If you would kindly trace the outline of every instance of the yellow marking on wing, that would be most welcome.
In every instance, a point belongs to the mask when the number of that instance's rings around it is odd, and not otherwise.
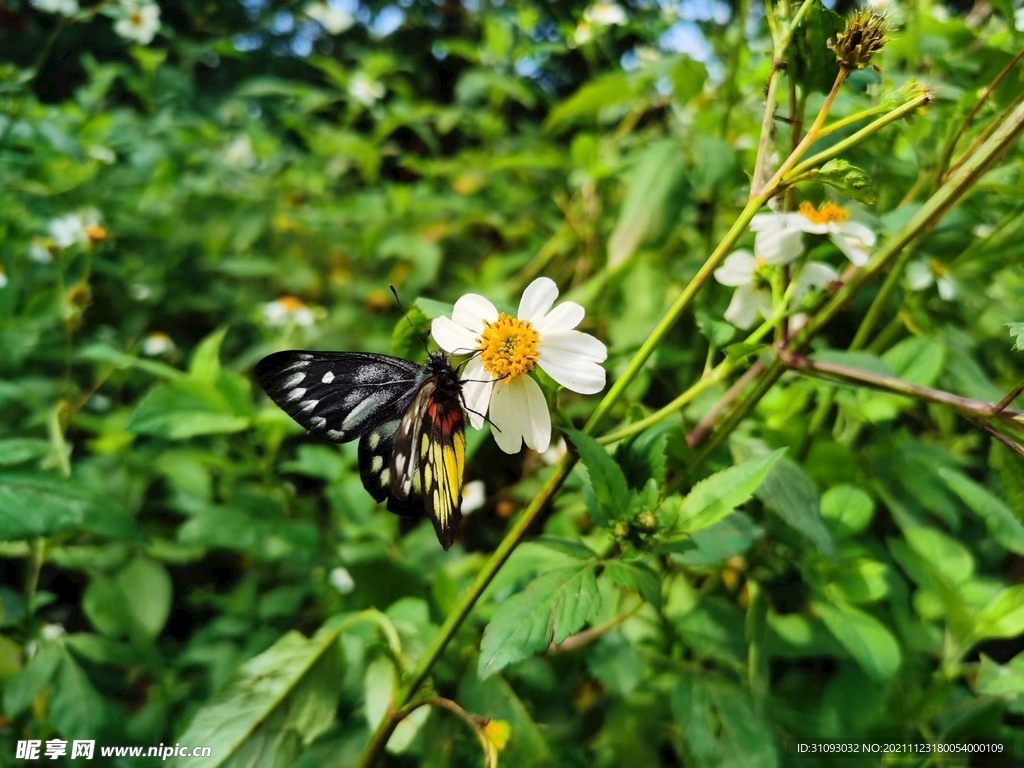
[[[420,452],[421,458],[426,458],[430,449],[431,443],[430,436],[425,432],[422,434]]]

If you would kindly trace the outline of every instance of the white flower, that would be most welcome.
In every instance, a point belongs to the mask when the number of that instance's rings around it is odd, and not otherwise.
[[[142,45],[146,45],[150,43],[160,28],[160,9],[156,3],[136,0],[122,0],[119,17],[114,26],[115,32],[123,38],[134,41]]]
[[[77,0],[32,0],[32,5],[43,12],[56,13],[66,16],[71,16],[78,12],[79,8]]]
[[[82,217],[77,214],[71,214],[51,220],[48,226],[48,230],[56,245],[60,248],[67,248],[75,244],[84,245],[88,243],[88,237],[86,233],[86,225]]]
[[[614,3],[599,2],[587,8],[584,12],[584,20],[592,24],[601,26],[620,25],[626,24],[628,19],[626,13],[622,7]]]
[[[348,570],[343,567],[337,567],[331,570],[328,579],[329,583],[340,593],[344,595],[350,594],[354,590],[355,586],[354,580]]]
[[[41,628],[40,633],[40,639],[52,641],[61,639],[67,634],[65,629],[62,624],[48,623],[44,623]]]
[[[472,425],[480,429],[488,412],[496,444],[507,453],[517,453],[523,444],[541,453],[549,447],[551,433],[550,414],[541,388],[528,374],[537,365],[563,387],[582,394],[596,394],[604,388],[606,375],[601,365],[607,358],[606,345],[590,335],[574,330],[584,317],[584,308],[573,302],[565,302],[552,309],[559,290],[552,280],[543,277],[535,280],[526,288],[520,301],[517,319],[499,312],[489,300],[477,294],[465,294],[455,303],[452,317],[439,317],[432,322],[432,335],[442,349],[453,354],[473,354],[463,372],[463,393]]]
[[[949,276],[947,268],[941,263],[934,259],[924,260],[914,260],[907,266],[906,275],[907,286],[914,291],[922,291],[934,284],[942,300],[949,301],[953,300],[957,294],[956,282]]]
[[[329,2],[312,2],[304,8],[305,14],[318,23],[331,35],[337,35],[349,29],[355,21],[353,15],[342,9],[335,6]]]
[[[0,289],[1,289],[7,286],[9,281],[3,267],[0,265]]]
[[[171,351],[176,347],[173,341],[165,332],[156,331],[147,335],[142,344],[142,351],[144,355],[154,357],[162,355]]]
[[[48,245],[49,241],[45,238],[35,237],[29,246],[28,251],[28,256],[30,260],[42,264],[52,263],[53,255]]]
[[[366,106],[370,106],[383,97],[385,93],[385,87],[378,82],[359,72],[351,78],[348,87],[348,91],[351,97],[360,103]]]
[[[803,250],[801,231],[788,225],[786,221],[782,220],[757,232],[755,237],[754,252],[738,250],[730,254],[714,273],[715,279],[721,284],[737,288],[724,315],[727,321],[743,329],[750,328],[754,323],[758,314],[767,319],[772,315],[772,298],[769,283],[758,274],[763,266],[780,266],[788,264],[800,256]]]
[[[226,163],[231,166],[245,169],[255,167],[257,160],[253,148],[251,139],[246,133],[234,139],[225,149],[224,156]]]
[[[835,203],[827,202],[817,209],[810,203],[805,201],[800,207],[798,212],[788,213],[764,213],[756,215],[751,222],[750,229],[755,232],[780,227],[789,227],[811,234],[827,234],[832,241],[855,266],[863,266],[869,260],[870,252],[876,241],[875,233],[863,223],[848,220],[849,216],[848,211]]]
[[[483,507],[486,501],[486,488],[485,483],[481,480],[474,480],[464,485],[463,490],[463,497],[461,509],[463,515],[467,515]]]
[[[268,325],[278,327],[293,323],[299,326],[307,327],[314,324],[314,313],[300,300],[292,296],[286,295],[264,305],[263,310],[264,320]]]
[[[594,29],[592,24],[586,21],[581,21],[575,30],[574,35],[574,41],[576,45],[582,45],[592,39]]]

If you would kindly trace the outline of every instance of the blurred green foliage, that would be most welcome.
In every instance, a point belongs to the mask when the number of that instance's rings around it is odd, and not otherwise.
[[[423,354],[386,288],[393,282],[421,329],[467,291],[511,309],[532,278],[546,274],[588,309],[584,329],[607,342],[613,382],[733,222],[747,197],[760,135],[772,49],[763,7],[743,1],[587,5],[581,2],[188,2],[162,4],[159,31],[147,46],[125,39],[112,25],[116,3],[87,3],[68,16],[25,2],[0,3],[0,620],[0,762],[24,739],[96,739],[98,745],[210,744],[214,758],[186,765],[354,766],[400,682],[520,510],[551,475],[551,456],[500,454],[485,432],[471,433],[467,481],[483,480],[485,502],[465,522],[459,546],[442,553],[428,524],[411,525],[377,508],[359,482],[354,445],[316,444],[253,387],[252,365],[274,349],[302,348]],[[1020,738],[1024,712],[1024,470],[1012,449],[938,403],[792,374],[774,387],[723,449],[698,466],[685,436],[712,412],[732,382],[716,382],[675,415],[608,451],[577,432],[572,440],[582,459],[530,540],[516,550],[432,671],[425,690],[508,732],[502,765],[776,766],[793,763],[792,740],[971,741]],[[900,285],[884,306],[884,323],[860,351],[846,351],[877,290],[873,283],[813,342],[814,357],[993,403],[1024,378],[1019,352],[1024,305],[1022,156],[1018,145],[913,247],[926,279]],[[907,221],[933,189],[943,155],[982,93],[1023,45],[1010,2],[962,15],[938,3],[890,4],[898,28],[874,70],[852,74],[832,108],[835,120],[887,102],[915,77],[935,96],[925,112],[887,127],[799,186],[797,200],[841,200],[883,239]],[[616,405],[612,420],[623,426],[671,402],[722,351],[751,365],[765,347],[745,346],[722,318],[732,291],[712,282]],[[771,139],[785,156],[794,118],[816,112],[837,68],[826,46],[842,16],[816,5],[800,28]],[[384,765],[482,765],[471,727],[446,709],[425,706],[400,723]],[[961,151],[1024,92],[1019,60],[986,98],[957,146]],[[582,425],[594,402],[562,393],[555,425]],[[956,754],[914,758],[900,765],[984,765]],[[842,270],[847,261],[821,237],[813,254]],[[817,755],[799,765],[862,765],[864,761]],[[814,153],[852,135],[853,124],[818,141]]]

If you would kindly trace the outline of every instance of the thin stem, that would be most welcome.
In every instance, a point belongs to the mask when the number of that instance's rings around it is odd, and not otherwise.
[[[1006,409],[1024,390],[1024,379],[1019,384],[1004,397],[995,407],[992,415],[998,414]]]

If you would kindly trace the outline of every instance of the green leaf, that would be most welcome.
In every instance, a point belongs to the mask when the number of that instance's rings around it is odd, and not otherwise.
[[[364,683],[364,693],[365,711],[368,725],[371,731],[375,730],[392,704],[394,696],[395,670],[393,662],[387,656],[380,656],[367,667]],[[394,730],[386,745],[387,751],[397,754],[405,752],[428,718],[430,713],[431,707],[420,707],[402,720]]]
[[[19,464],[30,460],[43,458],[51,452],[51,446],[46,440],[30,438],[13,438],[11,439],[0,440],[0,466],[7,466]]]
[[[275,738],[288,733],[300,744],[308,744],[334,724],[343,673],[343,662],[338,642],[339,628],[321,630],[309,639],[294,631],[287,633],[267,650],[243,664],[230,683],[195,713],[188,728],[180,737],[180,743],[211,746],[211,757],[183,759],[177,764],[203,768],[225,765],[280,765],[282,760],[294,759],[290,753],[296,748]]]
[[[1015,585],[1002,591],[987,605],[977,615],[973,636],[976,641],[987,639],[1016,637],[1024,632],[1024,585]]]
[[[620,586],[636,592],[647,602],[660,610],[661,604],[661,585],[658,575],[648,565],[638,562],[626,562],[619,560],[605,561],[601,577],[607,579]]]
[[[836,190],[843,196],[867,205],[873,205],[876,199],[873,190],[871,177],[863,170],[842,159],[834,159],[829,161],[819,169],[813,172],[813,179]]]
[[[890,368],[896,377],[908,382],[924,386],[932,386],[942,371],[945,358],[945,348],[937,342],[925,337],[911,337],[900,342],[886,352],[882,357],[883,362]]]
[[[1015,351],[1024,351],[1024,322],[1014,322],[1006,324],[1010,334],[1015,339],[1012,349]]]
[[[558,644],[580,629],[596,609],[600,600],[593,562],[584,565],[556,569],[540,575],[523,591],[509,598],[498,606],[484,633],[481,643],[478,673],[481,678],[485,678],[513,663],[545,650],[553,643]]]
[[[673,98],[680,104],[686,104],[695,97],[702,93],[704,85],[707,79],[707,71],[704,65],[685,55],[680,55],[669,63],[668,72],[673,88]]]
[[[65,655],[59,644],[51,641],[45,641],[40,643],[36,653],[16,675],[4,680],[3,693],[3,709],[6,716],[10,718],[16,717],[29,708],[33,701],[54,676]]]
[[[820,3],[812,3],[793,35],[793,53],[788,63],[794,81],[799,84],[805,92],[828,93],[837,74],[839,67],[835,55],[827,46],[828,41],[835,38],[837,32],[841,31],[843,26],[840,16]]]
[[[251,423],[249,418],[237,415],[225,395],[211,385],[192,381],[182,381],[158,386],[147,394],[138,405],[126,428],[131,432],[174,440],[186,439],[202,435],[234,433],[247,429]]]
[[[54,682],[54,692],[48,715],[64,739],[70,740],[77,739],[90,739],[99,734],[106,718],[108,707],[107,703],[92,684],[83,670],[70,654],[65,651],[59,672]]]
[[[1024,526],[1005,503],[985,488],[961,473],[947,468],[939,469],[939,474],[943,479],[968,508],[984,520],[989,534],[1005,548],[1017,554],[1024,554]]]
[[[989,696],[1011,696],[1016,699],[1024,692],[1024,653],[1019,653],[1004,665],[997,664],[993,660],[982,654],[980,667],[977,674],[976,689],[979,694]]]
[[[181,380],[187,378],[185,373],[162,362],[137,358],[114,348],[103,344],[92,344],[79,349],[75,355],[76,359],[107,364],[117,368],[127,369],[132,368],[140,370],[162,379],[173,380]]]
[[[628,174],[627,191],[616,225],[608,241],[608,265],[612,270],[624,263],[644,242],[658,238],[674,220],[675,214],[682,202],[681,188],[685,181],[685,164],[680,145],[675,139],[662,139],[645,147]]]
[[[845,538],[861,532],[869,525],[874,515],[875,507],[873,500],[867,493],[855,486],[847,484],[840,484],[829,489],[821,496],[821,514],[832,533],[838,538]]]
[[[577,450],[590,478],[600,522],[605,523],[630,519],[632,515],[633,501],[635,496],[628,487],[625,475],[622,470],[605,449],[592,438],[575,429],[566,429],[565,433]]]
[[[836,556],[834,544],[821,515],[819,497],[812,481],[798,464],[784,458],[774,464],[754,494],[785,523],[805,536],[824,554],[832,558]],[[766,454],[769,448],[758,440],[736,437],[729,442],[737,458],[745,459]]]
[[[901,663],[901,654],[898,641],[885,625],[869,614],[848,605],[834,605],[816,601],[811,604],[812,612],[824,621],[830,631],[866,673],[876,679],[889,679],[895,674]]]
[[[651,75],[644,73],[613,72],[592,79],[581,87],[567,99],[556,105],[549,112],[543,128],[548,132],[584,117],[595,116],[602,110],[631,102],[651,85],[652,79]]]
[[[192,357],[189,370],[189,375],[192,380],[203,384],[214,385],[217,381],[221,370],[220,359],[220,349],[227,331],[226,327],[217,330],[205,337],[197,346]]]
[[[785,454],[785,449],[779,449],[764,456],[758,457],[721,471],[698,482],[684,499],[672,534],[667,540],[707,528],[720,521],[749,499],[764,480],[774,465]]]
[[[678,541],[666,542],[658,547],[658,551],[671,553],[673,560],[692,567],[705,567],[719,565],[738,555],[744,554],[760,538],[764,535],[762,529],[743,513],[735,512],[717,523],[713,526],[691,534],[686,538]]]
[[[172,586],[170,577],[162,564],[144,556],[136,556],[114,576],[97,576],[90,583],[83,598],[83,609],[95,628],[104,634],[113,637],[127,636],[154,639],[159,635],[170,613],[172,597]]]
[[[94,491],[75,480],[40,472],[0,473],[0,541],[12,541],[51,536],[82,528],[101,532],[113,528],[126,519],[124,511],[111,499],[102,497]]]

